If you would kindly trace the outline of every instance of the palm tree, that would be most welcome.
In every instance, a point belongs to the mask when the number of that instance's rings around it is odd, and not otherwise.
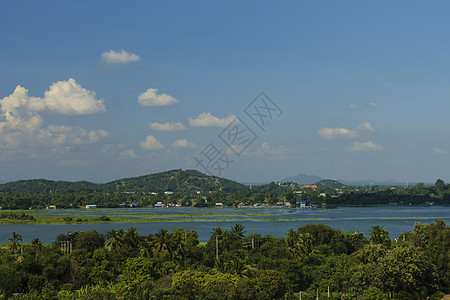
[[[253,271],[251,267],[251,266],[243,264],[243,260],[242,260],[236,257],[237,258],[233,259],[225,264],[228,269],[235,274],[242,277],[248,277],[252,275]]]
[[[107,233],[106,238],[105,246],[111,251],[113,251],[118,248],[122,246],[123,240],[123,238],[120,233],[114,229],[113,229]]]
[[[242,224],[238,223],[237,223],[231,228],[231,232],[234,237],[239,240],[243,239],[246,232],[245,230],[244,232],[244,226]]]
[[[33,239],[31,243],[35,248],[37,251],[41,251],[43,246],[42,240],[38,239],[40,238],[37,238]]]
[[[13,234],[12,238],[7,239],[10,241],[8,242],[10,245],[10,250],[17,254],[17,252],[20,248],[20,244],[19,241],[22,242],[22,236],[19,234],[15,232],[11,233]]]
[[[293,258],[300,261],[305,255],[311,251],[313,247],[312,238],[311,234],[308,233],[302,234],[297,231],[290,229],[287,235],[286,240],[287,247]]]
[[[374,244],[382,244],[386,246],[390,246],[391,242],[388,231],[381,226],[377,225],[376,226],[372,226],[370,232],[370,241]]]
[[[132,248],[136,248],[138,243],[139,243],[140,237],[138,232],[136,228],[132,227],[128,229],[126,233],[126,239],[129,244]]]
[[[156,247],[158,251],[167,250],[171,256],[172,250],[169,242],[170,240],[170,234],[166,229],[162,229],[157,233],[155,234],[156,238]]]
[[[153,255],[152,254],[151,250],[153,246],[154,245],[152,240],[148,237],[147,237],[142,241],[144,242],[140,243],[139,250],[140,256],[144,257],[149,258]]]

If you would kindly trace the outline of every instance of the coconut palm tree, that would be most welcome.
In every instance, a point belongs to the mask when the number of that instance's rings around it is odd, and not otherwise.
[[[123,243],[123,236],[117,230],[113,229],[107,233],[106,238],[105,246],[111,251],[113,251],[116,249],[121,247]]]
[[[140,240],[140,237],[138,232],[136,228],[132,227],[127,230],[125,239],[132,248],[137,248],[137,246]]]
[[[33,246],[38,252],[42,250],[43,246],[42,240],[38,239],[40,238],[37,238],[33,239],[31,243]]]
[[[7,239],[9,240],[8,242],[10,245],[10,250],[17,254],[17,252],[20,248],[20,243],[18,243],[23,241],[23,240],[21,235],[15,232],[11,233],[13,234],[12,238]]]
[[[382,244],[389,247],[391,243],[391,240],[390,240],[388,231],[381,226],[377,225],[376,226],[372,226],[370,232],[370,241],[374,244]]]
[[[294,259],[301,261],[305,255],[311,251],[313,247],[312,238],[311,234],[308,233],[302,234],[297,231],[290,229],[287,235],[286,239],[286,243],[288,250],[291,254]]]
[[[236,223],[233,227],[232,225],[231,232],[233,237],[239,240],[243,239],[245,235],[246,231],[244,231],[244,226],[242,224],[238,223]]]
[[[170,244],[170,234],[166,229],[162,229],[157,233],[155,234],[156,238],[156,247],[158,251],[167,250],[171,255],[172,250]]]

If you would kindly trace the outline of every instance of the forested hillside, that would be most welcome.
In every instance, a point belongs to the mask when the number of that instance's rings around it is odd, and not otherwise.
[[[231,180],[207,175],[195,170],[184,170],[179,169],[131,178],[125,178],[102,184],[98,184],[85,181],[72,182],[64,181],[57,181],[41,179],[23,180],[0,184],[0,192],[35,194],[55,192],[56,193],[89,192],[148,192],[162,192],[166,191],[179,192],[206,191],[214,191],[219,190],[230,191],[234,191],[245,188],[246,186]]]

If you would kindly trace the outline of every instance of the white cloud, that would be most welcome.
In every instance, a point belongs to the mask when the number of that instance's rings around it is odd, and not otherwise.
[[[381,146],[381,145],[373,143],[372,141],[369,141],[361,143],[356,141],[354,141],[352,146],[348,147],[347,150],[350,151],[358,152],[367,151],[381,151],[385,149]]]
[[[263,157],[264,159],[277,160],[284,160],[288,158],[287,155],[295,153],[295,151],[292,151],[285,147],[281,145],[277,147],[270,146],[267,142],[263,142],[260,148],[253,152],[248,150],[249,149],[244,149],[242,145],[234,145],[227,148],[226,153],[228,155],[233,155],[236,153],[241,153],[245,157],[252,157],[250,158]]]
[[[68,115],[84,115],[97,113],[106,111],[103,101],[95,99],[96,93],[83,88],[71,77],[68,81],[59,81],[51,85],[48,91],[45,92],[42,101],[32,101],[28,104],[31,110],[48,110],[57,113]]]
[[[342,138],[355,138],[356,136],[356,132],[343,128],[326,128],[322,128],[318,130],[318,135],[325,139]]]
[[[148,150],[159,150],[164,148],[164,147],[154,136],[150,135],[146,137],[145,141],[141,141],[140,143],[142,148]]]
[[[0,116],[0,148],[18,148],[25,145],[29,148],[40,146],[46,146],[70,144],[92,144],[107,136],[107,132],[103,130],[88,131],[78,126],[52,125],[43,128],[44,118],[38,113],[41,111],[50,111],[56,113],[72,115],[81,115],[105,111],[105,107],[102,100],[95,99],[95,92],[89,91],[83,88],[73,79],[66,81],[60,81],[52,84],[48,91],[46,91],[43,98],[28,96],[28,90],[18,85],[12,94],[0,100],[1,111]]]
[[[362,123],[358,125],[357,125],[356,129],[360,131],[368,131],[373,132],[375,131],[371,124],[369,122],[365,122],[363,123]]]
[[[147,106],[167,106],[175,104],[179,102],[179,100],[178,100],[173,97],[169,95],[164,93],[160,94],[157,94],[158,90],[159,89],[153,88],[149,88],[146,92],[142,93],[138,96],[138,102],[140,105]]]
[[[432,152],[436,154],[443,154],[447,152],[445,149],[438,148],[434,147],[433,149],[432,147]]]
[[[199,115],[197,119],[195,119],[189,118],[189,122],[190,126],[199,127],[225,127],[227,126],[236,119],[236,118],[237,117],[230,113],[227,117],[221,119],[217,117],[214,116],[208,112],[204,112]]]
[[[241,145],[232,145],[228,147],[225,153],[225,154],[230,155],[235,155],[237,153],[249,153],[247,152],[242,152],[246,149],[243,148],[245,147]],[[252,153],[262,154],[260,153],[254,152]]]
[[[374,108],[378,108],[379,106],[379,105],[373,102],[369,102],[368,105]]]
[[[20,110],[29,112],[50,111],[56,113],[68,115],[84,115],[97,113],[106,111],[103,101],[95,98],[96,93],[83,88],[72,78],[66,81],[60,81],[53,83],[45,93],[43,98],[28,96],[28,90],[18,85],[15,90],[14,93],[2,100],[2,111],[6,114],[15,114]]]
[[[149,126],[152,130],[163,131],[173,131],[184,130],[187,128],[180,122],[174,122],[162,123],[157,122],[149,124]]]
[[[97,142],[101,139],[106,137],[110,134],[102,129],[98,130],[88,131],[79,126],[68,126],[62,125],[58,126],[54,125],[50,125],[46,128],[40,129],[37,139],[42,143],[40,144],[66,145],[75,144],[73,145],[88,144],[92,144]]]
[[[126,52],[128,51],[123,50],[120,52],[116,52],[112,50],[108,51],[110,52],[103,52],[101,55],[102,60],[107,63],[118,64],[123,64],[131,62],[139,61],[140,59],[141,58],[137,55],[132,53]]]
[[[261,150],[266,153],[273,155],[280,155],[284,154],[288,152],[288,149],[285,147],[284,146],[274,147],[269,146],[269,144],[265,142],[264,141],[261,147]]]
[[[135,159],[138,158],[138,157],[134,151],[133,149],[128,149],[130,150],[124,150],[120,152],[120,157],[126,157]]]
[[[358,106],[353,104],[350,104],[349,108],[352,109],[358,109]]]
[[[191,142],[189,142],[185,139],[179,139],[175,141],[171,144],[175,147],[184,148],[197,148],[197,144],[196,146],[195,143]]]
[[[72,159],[68,159],[66,160],[58,160],[57,163],[62,166],[66,167],[67,166],[89,166],[95,164],[95,160],[90,160]]]

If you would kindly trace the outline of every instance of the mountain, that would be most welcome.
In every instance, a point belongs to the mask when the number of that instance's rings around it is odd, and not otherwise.
[[[329,179],[325,179],[315,183],[315,184],[318,188],[325,189],[339,189],[344,187],[345,185],[341,183],[338,181]]]
[[[91,192],[95,191],[110,192],[163,192],[167,191],[180,192],[207,191],[213,191],[221,189],[225,191],[233,191],[247,188],[247,186],[228,179],[207,175],[195,170],[184,170],[179,169],[136,177],[121,179],[102,184],[98,184],[85,181],[72,182],[64,181],[56,181],[43,179],[23,180],[0,184],[0,192],[29,193],[40,194],[38,193],[61,192],[78,192],[82,191]]]
[[[281,182],[291,182],[291,181],[298,184],[304,184],[308,185],[313,184],[322,180],[323,180],[323,178],[319,176],[302,174],[298,174],[298,175],[290,177],[284,178],[286,179],[281,180]]]
[[[228,179],[207,175],[195,170],[174,170],[137,177],[121,179],[104,184],[104,189],[111,191],[128,191],[147,192],[151,191],[155,192],[170,191],[181,191],[185,192],[200,191],[212,191],[221,189],[227,191],[232,191],[247,188],[246,186],[237,182]]]

